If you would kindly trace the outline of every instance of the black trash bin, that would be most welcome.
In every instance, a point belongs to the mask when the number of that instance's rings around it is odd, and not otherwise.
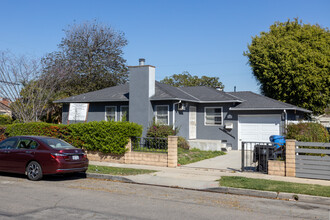
[[[255,145],[254,152],[254,162],[258,163],[257,164],[256,169],[258,172],[267,173],[268,173],[268,160],[270,159],[274,159],[274,153],[275,149],[274,146],[270,145]]]

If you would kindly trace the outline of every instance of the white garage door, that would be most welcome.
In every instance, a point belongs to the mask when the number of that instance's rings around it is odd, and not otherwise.
[[[238,144],[239,150],[241,147],[241,142],[269,142],[269,137],[272,135],[279,135],[280,133],[281,115],[259,115],[257,116],[239,116],[238,119],[239,123],[238,124]]]

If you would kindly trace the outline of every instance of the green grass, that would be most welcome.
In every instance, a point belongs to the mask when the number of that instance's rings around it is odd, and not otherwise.
[[[188,150],[182,148],[178,148],[178,164],[183,165],[196,162],[207,159],[222,155],[226,154],[225,153],[221,151],[202,151],[198,149],[194,149]]]
[[[266,191],[283,192],[300,194],[304,194],[317,196],[330,197],[330,186],[325,186],[313,184],[305,184],[288,182],[278,181],[259,179],[240,177],[226,176],[222,176],[219,181],[221,186],[250,189]]]
[[[125,176],[130,175],[146,174],[149,173],[158,172],[155,170],[137,169],[129,168],[125,168],[113,167],[103,166],[89,165],[87,172],[92,173],[106,174],[115,175]]]

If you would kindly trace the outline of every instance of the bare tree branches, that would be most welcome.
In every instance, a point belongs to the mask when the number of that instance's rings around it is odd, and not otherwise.
[[[23,56],[17,57],[9,52],[0,52],[0,96],[7,98],[11,101],[10,107],[14,116],[22,122],[38,121],[43,113],[45,109],[48,100],[53,94],[57,84],[58,84],[62,75],[56,74],[43,74],[40,61],[28,58]]]

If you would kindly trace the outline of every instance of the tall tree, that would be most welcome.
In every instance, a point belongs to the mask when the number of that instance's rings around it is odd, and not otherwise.
[[[219,77],[213,77],[203,76],[200,78],[197,76],[193,76],[188,72],[186,71],[180,74],[175,74],[169,77],[165,77],[164,79],[159,82],[167,84],[177,87],[197,86],[206,86],[214,88],[218,88],[223,89],[224,85],[219,81]]]
[[[59,46],[59,51],[48,54],[44,59],[46,69],[52,71],[60,67],[64,67],[71,70],[66,75],[65,84],[62,85],[61,91],[64,91],[68,96],[93,91],[120,84],[125,83],[128,77],[127,72],[127,68],[125,64],[126,60],[122,58],[123,52],[123,47],[128,44],[123,33],[116,31],[110,27],[96,22],[87,22],[80,24],[75,24],[64,30],[65,36],[62,40]]]
[[[11,101],[10,106],[14,117],[16,117],[19,121],[24,122],[38,121],[44,113],[49,98],[53,95],[58,83],[61,81],[61,74],[57,74],[56,76],[49,74],[43,74],[40,60],[30,59],[24,56],[18,57],[7,51],[5,52],[0,52],[0,96],[8,99]]]
[[[285,22],[276,22],[270,26],[269,32],[261,32],[259,36],[252,37],[252,43],[248,46],[248,50],[243,54],[248,57],[253,74],[259,82],[261,91],[266,96],[312,110],[316,114],[323,113],[324,109],[329,105],[330,101],[330,33],[327,28],[323,28],[318,25],[304,24],[296,19]]]

